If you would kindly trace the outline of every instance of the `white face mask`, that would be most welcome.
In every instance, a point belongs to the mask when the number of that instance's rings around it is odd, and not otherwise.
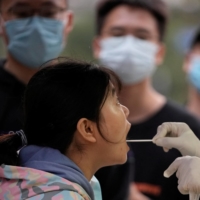
[[[127,85],[134,84],[138,83],[142,81],[146,78],[152,76],[156,68],[155,59],[156,54],[158,50],[158,46],[150,42],[139,39],[132,36],[126,36],[122,37],[114,37],[102,40],[100,44],[101,50],[99,59],[101,64],[115,72],[121,80],[123,84]]]

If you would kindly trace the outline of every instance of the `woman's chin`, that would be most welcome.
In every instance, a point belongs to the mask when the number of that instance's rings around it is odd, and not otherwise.
[[[125,164],[127,161],[127,154],[117,163],[120,164]]]

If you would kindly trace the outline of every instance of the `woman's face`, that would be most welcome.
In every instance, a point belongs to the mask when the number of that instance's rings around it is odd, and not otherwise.
[[[101,147],[102,156],[101,156],[103,160],[105,157],[105,163],[109,163],[106,165],[122,164],[126,162],[127,158],[127,153],[129,150],[129,148],[126,142],[126,138],[131,125],[130,124],[127,120],[127,118],[129,114],[129,109],[119,103],[117,95],[115,89],[113,85],[112,84],[107,98],[102,108],[100,116],[100,126],[101,134],[102,134],[104,138],[102,138],[101,143],[102,149]]]

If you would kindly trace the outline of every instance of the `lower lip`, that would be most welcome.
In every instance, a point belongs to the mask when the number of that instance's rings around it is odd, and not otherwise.
[[[127,143],[127,148],[128,146],[127,151],[131,150],[130,149],[130,148]]]

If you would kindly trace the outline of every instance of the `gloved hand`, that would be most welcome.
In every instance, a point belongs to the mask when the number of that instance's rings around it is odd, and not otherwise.
[[[200,158],[196,157],[184,156],[186,157],[181,157],[176,159],[168,168],[164,173],[164,175],[167,179],[168,178],[177,171],[176,175],[178,179],[178,187],[179,191],[183,194],[190,194],[190,199],[197,199],[199,200],[200,194]]]
[[[157,133],[154,137],[152,142],[159,146],[163,147],[164,151],[168,153],[169,149],[174,148],[178,149],[183,156],[187,155],[200,157],[200,142],[199,140],[192,131],[187,124],[183,123],[173,123],[169,122],[171,123],[164,123],[160,126],[158,128]]]

